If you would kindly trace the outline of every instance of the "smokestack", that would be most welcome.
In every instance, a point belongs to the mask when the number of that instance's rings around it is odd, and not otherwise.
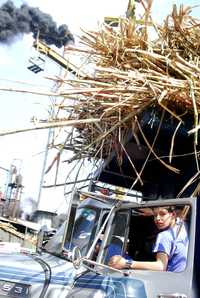
[[[61,47],[66,45],[69,43],[74,42],[73,36],[70,32],[67,25],[64,24],[57,27],[57,25],[49,14],[44,13],[37,8],[30,7],[26,4],[22,4],[20,8],[15,7],[12,1],[6,1],[0,8],[0,43],[6,43],[8,44],[14,41],[17,36],[24,34],[33,33],[33,37],[36,38],[38,34],[40,39],[44,41],[49,45],[54,45],[60,48]]]

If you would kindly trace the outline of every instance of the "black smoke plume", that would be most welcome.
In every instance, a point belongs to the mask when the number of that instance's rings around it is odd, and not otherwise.
[[[49,14],[44,13],[37,8],[30,7],[26,4],[22,4],[20,8],[15,7],[12,1],[6,1],[0,8],[0,43],[11,43],[15,38],[21,34],[33,33],[33,37],[36,38],[39,34],[39,38],[44,41],[49,45],[54,45],[60,48],[61,47],[71,42],[75,42],[73,36],[70,32],[67,25],[60,25],[58,28],[57,25]]]

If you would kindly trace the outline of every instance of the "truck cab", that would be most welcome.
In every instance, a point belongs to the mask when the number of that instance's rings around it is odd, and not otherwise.
[[[126,195],[122,201],[122,192],[120,200],[116,198],[116,193],[114,196],[91,192],[82,192],[77,191],[76,196],[80,196],[81,200],[76,210],[76,214],[72,225],[68,225],[62,245],[62,252],[67,261],[73,264],[73,270],[74,277],[67,297],[78,297],[80,291],[84,297],[95,297],[98,292],[99,297],[138,297],[142,298],[155,297],[188,297],[195,298],[199,297],[199,287],[198,272],[199,238],[198,234],[199,202],[198,198],[189,198],[147,201],[143,201],[137,194],[135,197]],[[187,265],[183,272],[175,272],[143,270],[117,270],[108,266],[109,259],[113,254],[128,255],[134,260],[154,260],[155,257],[152,252],[152,247],[157,233],[152,216],[149,211],[151,208],[169,205],[174,206],[179,210],[181,220],[183,220],[187,230],[189,238],[189,246],[187,258]],[[55,239],[52,238],[46,246],[46,251],[53,253],[51,246]]]
[[[77,297],[81,296],[86,297],[134,297],[143,298],[158,297],[167,298],[172,297],[199,298],[199,248],[200,244],[199,229],[199,198],[188,198],[146,201],[138,194],[129,196],[126,189],[117,194],[109,187],[110,194],[106,195],[105,189],[101,192],[98,185],[98,192],[84,192],[77,189],[73,194],[69,216],[57,232],[40,251],[34,254],[24,253],[0,253],[1,270],[0,275],[0,294],[9,297]],[[179,212],[180,217],[187,229],[189,238],[189,245],[186,268],[181,272],[175,272],[144,270],[118,270],[108,266],[109,259],[113,254],[128,255],[134,260],[153,260],[152,247],[157,232],[150,209],[159,206],[175,206]]]

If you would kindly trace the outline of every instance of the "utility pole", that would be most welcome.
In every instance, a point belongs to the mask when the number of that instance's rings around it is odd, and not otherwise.
[[[66,62],[65,57],[59,55],[54,51],[50,49],[50,48],[38,41],[36,42],[41,46],[42,44],[41,52],[42,53],[43,52],[44,54],[44,49],[48,50],[48,57],[55,61],[56,62],[61,66],[60,71],[60,75],[63,69],[63,68],[68,70],[70,75],[76,76],[79,72],[77,70],[78,68],[74,65],[72,63],[68,63],[68,67],[65,66],[67,66]],[[38,197],[37,202],[37,209],[39,209],[42,198],[42,190],[47,163],[48,156],[49,150],[49,145],[52,139],[53,139],[53,135],[55,130],[54,128],[49,128],[48,134],[47,141],[43,163],[41,177],[40,181]],[[55,108],[57,100],[57,98],[51,98],[51,104],[50,117],[53,119],[55,116]],[[56,84],[54,85],[52,89],[56,90],[58,89],[58,85]],[[81,73],[79,74],[83,76],[86,74]],[[60,62],[62,61],[63,63]]]

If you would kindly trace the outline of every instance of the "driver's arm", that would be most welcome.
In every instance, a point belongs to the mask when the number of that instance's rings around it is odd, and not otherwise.
[[[168,262],[168,255],[165,253],[159,253],[159,251],[156,255],[156,261],[132,261],[132,263],[131,263],[124,258],[118,255],[119,256],[114,256],[109,260],[108,265],[114,268],[119,269],[138,269],[160,271],[166,271]]]

